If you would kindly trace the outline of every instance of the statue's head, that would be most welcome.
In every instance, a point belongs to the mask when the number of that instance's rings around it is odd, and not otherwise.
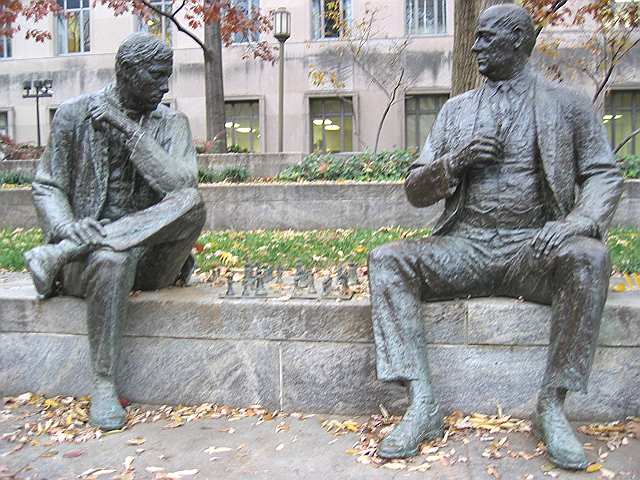
[[[511,4],[493,6],[483,11],[479,17],[476,32],[475,42],[471,50],[476,54],[480,73],[492,80],[502,80],[510,78],[526,64],[535,45],[536,36],[532,18],[524,8]]]
[[[115,68],[117,87],[121,100],[126,107],[136,111],[142,112],[155,110],[163,97],[169,90],[168,81],[172,73],[173,63],[173,53],[170,47],[153,35],[146,33],[134,33],[126,38],[117,51]]]

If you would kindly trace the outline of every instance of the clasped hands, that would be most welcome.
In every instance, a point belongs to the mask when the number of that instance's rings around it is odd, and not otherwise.
[[[106,236],[105,225],[110,222],[108,219],[98,220],[88,217],[79,220],[67,222],[56,226],[54,232],[54,236],[60,240],[67,239],[72,241],[80,245],[100,245]]]
[[[466,146],[448,159],[449,172],[454,176],[460,176],[468,167],[484,166],[497,163],[501,160],[504,148],[504,143],[495,136],[487,135],[477,135]],[[573,219],[569,220],[548,221],[534,237],[531,242],[532,247],[536,258],[549,255],[552,251],[570,238],[577,236],[592,236],[592,224],[588,221],[579,221]]]

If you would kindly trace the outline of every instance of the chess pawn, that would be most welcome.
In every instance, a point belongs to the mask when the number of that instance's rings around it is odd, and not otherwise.
[[[308,293],[312,295],[316,295],[317,291],[315,287],[315,269],[308,274]]]
[[[351,293],[349,286],[348,276],[348,272],[341,268],[338,272],[337,276],[337,280],[339,288],[341,294],[348,297]]]
[[[267,292],[264,286],[264,273],[261,269],[256,275],[255,280],[255,288],[254,295],[257,296],[267,296]]]
[[[276,283],[281,284],[282,284],[283,280],[283,275],[284,271],[283,267],[279,266],[276,269],[276,280],[275,278]]]
[[[349,284],[353,285],[357,285],[358,284],[358,280],[357,269],[356,264],[352,263],[349,263],[348,268],[348,278]]]
[[[263,268],[264,272],[264,284],[268,284],[270,282],[274,279],[273,271],[273,267],[269,266],[265,266],[267,267]]]
[[[321,294],[319,294],[323,297],[328,297],[331,293],[332,282],[332,278],[330,274],[327,277],[322,280],[321,285]]]
[[[250,286],[252,282],[252,281],[251,277],[248,277],[245,268],[245,274],[242,280],[242,287],[241,296],[249,296],[250,294]]]
[[[227,284],[226,289],[225,296],[235,296],[235,292],[233,288],[233,273],[229,273],[226,277]]]

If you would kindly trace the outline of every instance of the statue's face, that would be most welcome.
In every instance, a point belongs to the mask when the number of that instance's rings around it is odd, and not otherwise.
[[[129,108],[142,112],[155,110],[161,101],[163,97],[169,90],[169,86],[168,81],[172,73],[172,61],[153,61],[146,64],[137,66],[128,70],[129,75],[123,75],[120,83]]]
[[[499,24],[499,17],[494,14],[486,13],[480,16],[476,31],[475,40],[472,50],[477,56],[479,71],[481,74],[492,80],[502,80],[510,77],[515,67],[521,64],[522,60],[522,53],[517,50],[517,46],[514,43],[514,36],[508,26]]]

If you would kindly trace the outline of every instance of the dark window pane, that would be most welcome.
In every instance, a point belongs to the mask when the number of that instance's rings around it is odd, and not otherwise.
[[[406,119],[406,144],[407,148],[419,148],[422,147],[418,144],[417,127],[416,123],[417,119],[415,115],[408,115]]]
[[[66,8],[69,9],[76,9],[80,8],[80,0],[67,0],[67,3]]]

